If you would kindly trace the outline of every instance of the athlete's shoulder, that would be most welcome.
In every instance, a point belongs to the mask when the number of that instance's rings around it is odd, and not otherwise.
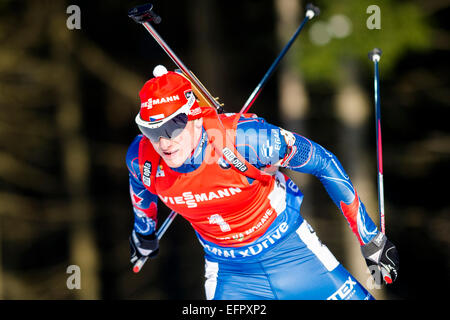
[[[254,130],[265,130],[272,130],[280,130],[280,127],[267,122],[265,118],[257,116],[256,114],[245,114],[241,115],[237,123],[237,129],[241,130],[241,134],[262,133],[258,131],[251,131]],[[247,132],[245,131],[250,130]]]
[[[139,134],[134,139],[129,146],[127,151],[126,158],[126,163],[129,171],[133,176],[138,177],[140,172],[139,167],[139,147],[140,143],[143,138],[143,135]]]
[[[250,163],[259,167],[263,167],[267,165],[276,163],[284,154],[284,147],[283,142],[280,138],[280,128],[267,122],[264,118],[253,115],[242,115],[238,121],[236,131],[236,146],[238,150]]]

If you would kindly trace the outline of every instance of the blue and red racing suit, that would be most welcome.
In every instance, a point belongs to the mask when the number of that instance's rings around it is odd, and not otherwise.
[[[143,163],[142,156],[145,137],[138,135],[129,147],[126,159],[129,172],[130,193],[134,212],[134,230],[140,234],[148,235],[156,231],[158,197],[169,207],[183,216],[191,223],[205,252],[206,299],[318,299],[374,299],[336,259],[326,246],[321,243],[311,226],[302,217],[299,210],[304,196],[295,183],[284,174],[277,172],[273,176],[272,183],[260,188],[257,181],[239,174],[232,175],[229,164],[222,158],[218,159],[216,168],[204,164],[210,154],[208,137],[204,129],[203,134],[191,157],[179,168],[169,168],[162,160],[156,173],[156,189],[150,189],[142,171]],[[240,117],[235,128],[235,148],[248,162],[260,169],[274,165],[314,175],[321,181],[332,200],[338,206],[361,245],[368,243],[379,231],[367,213],[350,180],[336,157],[320,145],[302,136],[267,123],[264,119],[255,117]]]

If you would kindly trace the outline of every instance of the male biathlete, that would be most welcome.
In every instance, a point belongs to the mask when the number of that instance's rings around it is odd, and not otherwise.
[[[277,169],[281,167],[316,176],[344,216],[360,244],[362,253],[370,268],[376,281],[390,283],[397,278],[399,262],[396,248],[378,229],[369,216],[348,176],[335,156],[320,145],[296,133],[279,128],[252,114],[218,114],[214,108],[199,104],[188,80],[181,74],[169,71],[148,80],[140,91],[141,108],[135,120],[141,132],[130,145],[126,158],[129,174],[130,192],[134,213],[134,225],[130,239],[132,263],[145,256],[152,258],[158,254],[159,244],[155,234],[157,222],[157,205],[160,201],[190,222],[205,252],[205,290],[207,299],[324,299],[373,299],[372,295],[340,264],[326,246],[321,243],[313,229],[302,217],[300,211],[303,195],[295,183]]]

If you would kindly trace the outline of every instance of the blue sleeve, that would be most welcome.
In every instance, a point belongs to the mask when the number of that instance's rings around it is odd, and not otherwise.
[[[282,160],[280,165],[299,172],[311,174],[317,177],[323,185],[333,201],[341,211],[358,240],[361,245],[368,243],[378,232],[378,229],[368,214],[351,181],[341,164],[335,155],[320,145],[302,136],[281,129],[287,145],[287,151]]]
[[[358,239],[361,245],[370,241],[378,232],[377,228],[369,216],[352,183],[336,156],[318,144],[300,135],[269,124],[261,118],[241,118],[237,128],[236,146],[241,155],[245,157],[247,161],[259,168],[271,165],[276,165],[300,172],[314,175],[321,181],[330,197],[341,211]]]
[[[158,197],[146,189],[142,183],[138,160],[139,150],[139,145],[143,135],[138,135],[129,146],[126,157],[126,162],[129,173],[129,189],[134,215],[134,225],[133,227],[135,231],[143,235],[148,235],[154,233],[156,229],[157,219],[157,203]]]
[[[247,118],[241,117],[238,123],[236,133],[236,147],[239,153],[251,164],[260,169],[278,162],[283,157],[286,152],[286,145],[280,134],[280,128],[268,123],[262,118]]]

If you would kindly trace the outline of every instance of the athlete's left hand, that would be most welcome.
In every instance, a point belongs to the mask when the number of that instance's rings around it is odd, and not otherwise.
[[[361,250],[371,273],[377,285],[381,285],[382,278],[386,284],[390,284],[395,281],[398,275],[399,265],[399,256],[396,248],[387,238],[384,234],[380,232],[368,243],[362,246]]]
[[[133,229],[130,237],[129,237],[131,260],[130,258],[130,263],[135,264],[140,258],[145,257],[154,258],[158,255],[159,251],[159,242],[155,233],[148,235],[142,235],[138,233]]]

